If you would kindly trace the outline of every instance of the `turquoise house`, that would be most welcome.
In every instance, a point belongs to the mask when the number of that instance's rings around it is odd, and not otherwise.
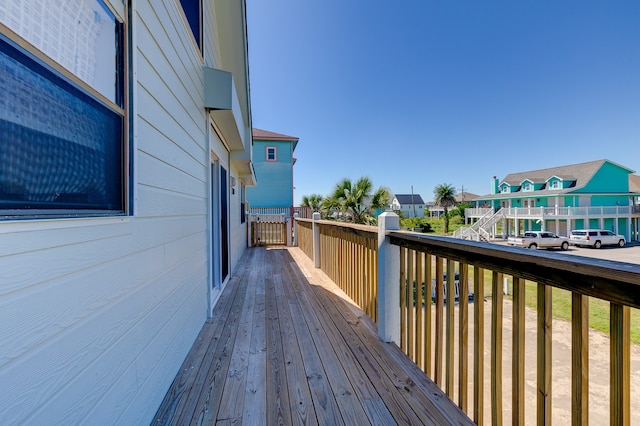
[[[491,182],[491,192],[474,200],[478,208],[466,209],[466,217],[473,223],[472,228],[486,237],[499,235],[503,236],[518,234],[527,230],[546,230],[562,235],[568,235],[572,229],[593,228],[608,229],[623,235],[629,240],[638,240],[640,212],[638,200],[640,195],[637,191],[633,182],[636,176],[633,170],[608,160],[604,159],[595,161],[577,164],[509,174],[500,180],[495,176]]]
[[[252,133],[253,137],[253,164],[257,182],[256,186],[246,188],[246,199],[249,204],[249,208],[253,211],[257,209],[267,209],[274,212],[288,212],[294,205],[293,167],[296,161],[293,155],[299,139],[300,138],[254,128]]]

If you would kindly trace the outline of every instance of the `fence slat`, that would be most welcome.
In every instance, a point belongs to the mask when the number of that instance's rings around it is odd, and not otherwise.
[[[443,279],[443,259],[437,256],[435,258],[435,279],[436,283],[435,300],[436,304],[435,325],[435,355],[434,378],[435,383],[442,387],[443,375],[442,377],[443,364],[442,355],[444,338],[443,331],[444,288]]]
[[[432,354],[432,342],[433,338],[432,333],[432,298],[431,294],[432,290],[432,264],[433,258],[431,254],[427,253],[425,255],[425,275],[424,280],[425,284],[425,327],[426,331],[425,342],[425,371],[427,375],[432,375],[433,370],[432,363],[433,359]]]
[[[458,405],[463,411],[467,412],[468,388],[468,298],[468,265],[466,264],[460,264],[459,289],[459,354],[459,379],[458,383],[459,401]]]
[[[447,259],[446,304],[447,304],[446,333],[446,353],[445,357],[446,371],[446,381],[445,390],[448,396],[453,399],[454,385],[454,364],[455,354],[454,349],[455,329],[455,311],[454,307],[455,293],[455,262],[451,259]]]
[[[482,268],[474,266],[474,422],[480,426],[484,425],[484,272]]]
[[[589,331],[588,312],[589,308],[588,297],[576,293],[572,293],[572,425],[577,426],[588,424],[588,417],[589,395],[588,391],[589,365]]]
[[[537,292],[537,307],[538,311],[537,320],[537,425],[546,425],[551,424],[552,420],[551,415],[552,402],[551,398],[552,360],[552,288],[543,284],[538,283]]]
[[[407,353],[407,321],[406,317],[407,313],[407,297],[406,293],[407,289],[406,280],[406,263],[407,249],[401,246],[400,251],[400,307],[401,305],[400,314],[401,340],[401,347],[403,352]]]
[[[523,279],[513,277],[513,306],[512,359],[512,423],[515,425],[523,425],[525,420],[524,399],[525,378],[524,376],[525,370],[525,331],[526,327],[525,318],[525,284]]]
[[[407,333],[408,337],[407,342],[407,353],[411,359],[415,359],[415,326],[414,315],[416,304],[415,306],[414,299],[415,280],[414,257],[416,253],[414,250],[408,250],[407,255],[407,308]]]
[[[492,306],[491,329],[491,402],[492,424],[498,426],[502,425],[503,418],[502,415],[502,380],[503,376],[502,371],[502,334],[503,328],[502,324],[503,316],[503,303],[502,274],[494,271],[492,274]]]
[[[424,294],[425,288],[424,279],[423,260],[424,254],[421,252],[417,252],[416,255],[416,328],[415,355],[415,362],[424,372],[424,362],[423,358],[424,348],[424,339],[425,335],[423,314],[424,308]]]
[[[611,405],[611,425],[630,425],[630,311],[629,307],[612,303],[610,309],[610,332],[611,336],[610,359],[611,366],[610,381],[611,393],[610,397]]]

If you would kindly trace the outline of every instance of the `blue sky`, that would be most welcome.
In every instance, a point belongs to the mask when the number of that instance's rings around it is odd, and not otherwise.
[[[303,195],[314,193],[328,195],[341,178],[371,177],[375,187],[386,186],[396,193],[420,193],[425,201],[432,200],[434,186],[445,182],[479,195],[488,194],[492,175],[502,179],[506,174],[608,158],[640,173],[640,0],[578,1],[411,0],[394,2],[378,0],[247,0],[248,33],[253,127],[299,137],[294,170],[296,206]]]

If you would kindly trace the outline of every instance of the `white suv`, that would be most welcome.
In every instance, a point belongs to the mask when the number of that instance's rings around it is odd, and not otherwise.
[[[569,239],[569,244],[576,246],[587,246],[597,248],[599,248],[604,245],[616,245],[623,247],[626,243],[625,236],[619,235],[607,230],[591,229],[585,230],[572,230]]]

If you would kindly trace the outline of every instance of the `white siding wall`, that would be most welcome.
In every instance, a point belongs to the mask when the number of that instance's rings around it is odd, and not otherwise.
[[[133,18],[135,82],[134,165],[134,216],[127,218],[0,222],[0,424],[94,423],[99,424],[148,424],[206,319],[208,304],[208,185],[210,160],[207,137],[208,118],[203,108],[202,63],[174,0],[137,0]],[[245,246],[244,224],[240,224],[239,185],[230,202],[231,265],[235,265]]]

